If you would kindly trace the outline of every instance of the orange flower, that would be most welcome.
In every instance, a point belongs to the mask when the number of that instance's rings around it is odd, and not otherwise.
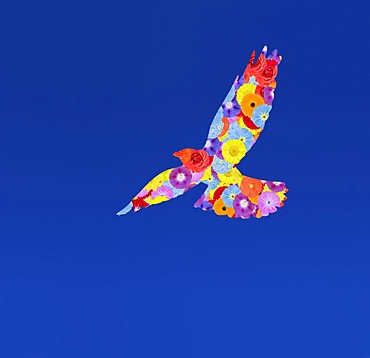
[[[214,210],[217,215],[222,215],[222,216],[226,215],[230,217],[231,218],[234,216],[235,212],[233,208],[230,208],[225,205],[222,199],[223,198],[220,198],[216,200],[213,205]]]
[[[256,197],[256,196],[260,194],[263,188],[263,185],[261,181],[257,179],[251,178],[246,176],[242,179],[240,187],[242,193],[246,196],[250,198]]]
[[[223,116],[222,121],[224,124],[224,126],[221,132],[218,136],[219,137],[221,137],[228,131],[229,127],[230,124],[228,119],[225,116],[224,118]]]
[[[256,107],[265,103],[263,98],[256,94],[250,93],[245,95],[241,103],[241,108],[243,113],[247,116],[251,118],[254,110]]]
[[[205,169],[211,164],[213,157],[210,157],[205,150],[196,150],[187,148],[174,153],[172,154],[179,158],[187,169],[193,172],[201,172]]]

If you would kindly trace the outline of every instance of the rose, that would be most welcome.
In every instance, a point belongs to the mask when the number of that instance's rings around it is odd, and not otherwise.
[[[278,72],[277,63],[275,60],[271,59],[266,61],[266,66],[256,77],[257,82],[262,86],[267,86],[274,82]]]
[[[257,78],[262,71],[266,68],[266,60],[265,55],[261,53],[259,57],[256,62],[257,63],[253,63],[255,59],[255,52],[254,50],[244,73],[245,82],[249,81],[249,77],[253,76]]]
[[[201,172],[207,168],[211,164],[213,157],[210,157],[205,150],[184,149],[174,153],[174,156],[179,157],[185,167],[189,170],[193,172]]]

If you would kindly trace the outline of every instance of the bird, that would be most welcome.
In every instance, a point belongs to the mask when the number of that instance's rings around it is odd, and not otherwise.
[[[258,179],[243,175],[236,166],[251,149],[261,134],[269,117],[274,99],[274,92],[276,88],[276,78],[282,58],[276,48],[267,56],[267,46],[264,47],[256,60],[256,51],[253,51],[242,76],[237,76],[212,121],[205,144],[201,150],[186,148],[172,153],[181,161],[182,165],[165,170],[156,176],[121,210],[116,214],[119,216],[176,198],[201,183],[206,184],[206,189],[195,203],[193,207],[208,211],[212,211],[216,214],[222,216],[245,219],[266,217],[284,205],[288,189],[284,182]]]

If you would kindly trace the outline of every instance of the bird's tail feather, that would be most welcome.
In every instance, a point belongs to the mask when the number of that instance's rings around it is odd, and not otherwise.
[[[261,218],[277,211],[277,208],[283,206],[286,199],[286,193],[288,190],[283,182],[261,180],[243,176],[235,167],[231,171],[225,174],[218,174],[216,183],[212,182],[193,206],[206,211],[214,210],[217,215],[226,215],[232,218],[240,218],[247,219],[251,217]]]
[[[141,209],[173,199],[189,190],[201,182],[203,176],[203,172],[192,172],[183,165],[178,167],[165,170],[152,179],[131,201],[128,205],[117,213],[118,216],[124,215],[132,210],[135,212]]]

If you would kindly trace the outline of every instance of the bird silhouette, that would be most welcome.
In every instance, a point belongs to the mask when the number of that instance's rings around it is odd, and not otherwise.
[[[277,50],[272,51],[270,55],[266,57],[267,47],[265,46],[257,59],[254,50],[242,77],[237,76],[231,88],[212,121],[206,142],[203,148],[199,150],[188,148],[172,153],[182,161],[181,166],[163,171],[151,180],[131,201],[126,207],[116,214],[123,215],[132,210],[136,212],[140,209],[172,199],[183,194],[198,184],[203,183],[208,186],[194,206],[205,211],[213,210],[216,214],[230,217],[247,219],[251,217],[261,218],[277,211],[277,207],[282,207],[286,198],[285,194],[288,190],[283,182],[261,180],[242,175],[236,166],[250,150],[262,132],[271,110],[279,65],[282,59]]]

